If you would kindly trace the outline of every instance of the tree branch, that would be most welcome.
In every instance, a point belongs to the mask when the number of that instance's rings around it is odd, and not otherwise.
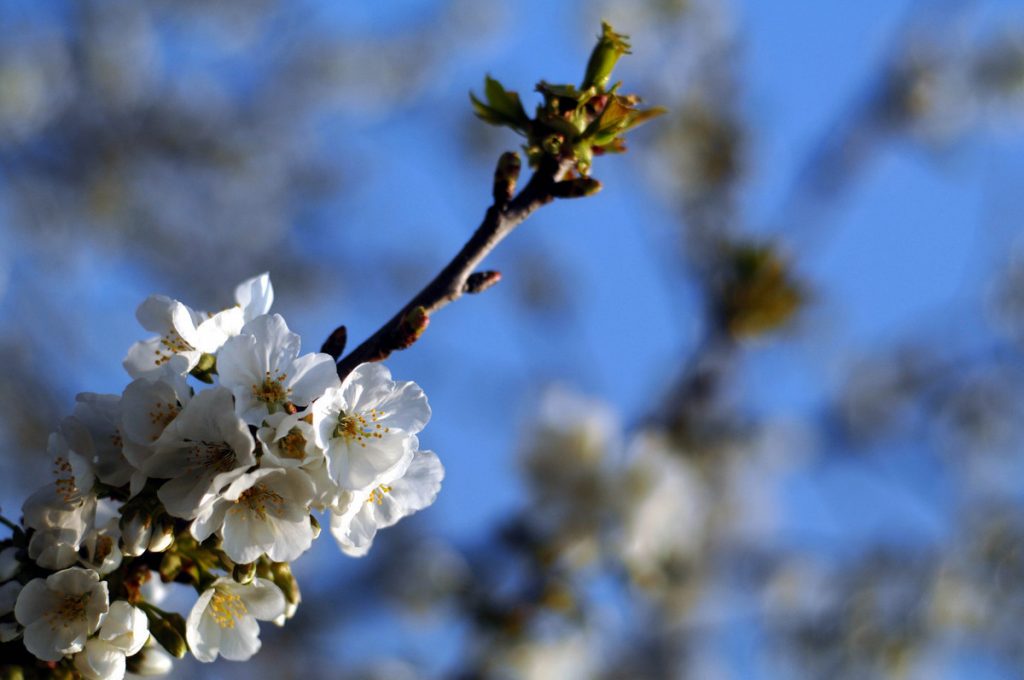
[[[494,202],[488,209],[481,223],[469,240],[442,271],[407,304],[365,341],[337,362],[337,373],[342,380],[358,365],[364,362],[383,360],[394,351],[407,348],[416,341],[429,322],[430,317],[439,310],[468,292],[467,282],[474,271],[491,251],[538,208],[566,192],[558,185],[573,163],[545,158],[521,192],[509,201],[518,167],[509,172],[510,154],[505,154],[499,162],[495,180]]]

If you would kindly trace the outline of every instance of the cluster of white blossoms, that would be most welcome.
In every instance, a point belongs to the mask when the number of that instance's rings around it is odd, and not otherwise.
[[[266,273],[236,287],[234,306],[215,314],[200,312],[165,296],[151,296],[137,309],[138,322],[155,336],[132,345],[123,364],[133,379],[120,395],[84,393],[48,443],[55,478],[24,502],[22,523],[0,547],[0,664],[71,669],[83,678],[122,678],[127,671],[155,675],[170,670],[169,658],[190,652],[201,661],[249,659],[260,647],[258,619],[282,623],[293,614],[300,596],[288,565],[309,548],[321,527],[312,512],[327,513],[331,533],[346,555],[364,556],[378,531],[433,503],[445,472],[436,454],[420,450],[417,436],[431,416],[426,397],[414,382],[395,382],[382,364],[362,364],[340,381],[333,356],[321,353],[300,354],[300,340],[280,315],[269,313],[274,293]],[[191,585],[199,596],[187,616],[161,610],[144,585],[157,576],[163,581]]]

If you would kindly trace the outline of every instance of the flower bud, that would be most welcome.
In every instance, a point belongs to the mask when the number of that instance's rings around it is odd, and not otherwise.
[[[488,289],[500,281],[502,277],[500,272],[491,270],[472,273],[467,279],[463,291],[469,294],[478,294]]]
[[[500,157],[494,174],[493,197],[495,202],[502,205],[508,202],[514,194],[521,168],[521,162],[518,154],[511,152],[505,152]]]
[[[581,89],[596,87],[603,91],[609,82],[611,74],[618,60],[625,54],[630,54],[630,46],[625,35],[614,32],[610,24],[602,21],[602,34],[589,59]]]
[[[254,561],[246,564],[236,564],[232,571],[232,576],[235,581],[244,585],[251,583],[256,575],[257,565]]]
[[[172,518],[166,515],[162,515],[154,525],[151,537],[148,544],[148,551],[158,553],[166,551],[174,542],[174,522]]]
[[[154,621],[151,617],[149,630],[154,639],[172,656],[183,659],[189,648],[185,640],[185,623],[183,617],[178,614],[169,614]]]
[[[164,675],[170,672],[173,666],[173,661],[171,656],[159,646],[154,644],[147,644],[141,652],[127,659],[127,671],[140,676],[153,676]]]
[[[131,557],[142,555],[146,551],[152,536],[152,518],[143,512],[137,512],[129,515],[122,515],[120,523],[122,552],[124,556]]]
[[[347,329],[345,325],[341,325],[333,331],[321,347],[320,352],[330,355],[336,361],[341,358],[347,343]]]
[[[297,583],[290,571],[290,566],[286,563],[273,563],[271,567],[271,579],[281,590],[285,596],[286,606],[283,614],[274,620],[275,625],[283,626],[288,619],[292,618],[301,600],[301,593]]]
[[[402,322],[398,329],[400,337],[396,338],[396,344],[398,348],[405,349],[409,347],[417,341],[429,324],[430,319],[426,309],[422,306],[417,306],[407,312],[402,320]]]
[[[288,603],[297,605],[301,600],[301,595],[297,583],[292,574],[288,563],[273,563],[271,566],[271,579],[282,591]]]
[[[21,568],[21,563],[18,559],[19,549],[13,546],[0,549],[0,582],[5,582],[12,579],[18,572]]]

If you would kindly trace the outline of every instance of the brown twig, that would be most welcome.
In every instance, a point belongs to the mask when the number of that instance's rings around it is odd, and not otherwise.
[[[520,193],[509,200],[514,186],[519,163],[510,164],[511,154],[504,154],[498,164],[493,203],[470,239],[441,272],[408,303],[372,335],[337,363],[337,373],[342,380],[358,365],[364,362],[382,360],[394,351],[406,348],[415,342],[426,327],[431,316],[439,310],[468,292],[467,283],[474,271],[492,250],[539,207],[552,201],[559,193],[558,184],[571,167],[571,163],[545,158]]]

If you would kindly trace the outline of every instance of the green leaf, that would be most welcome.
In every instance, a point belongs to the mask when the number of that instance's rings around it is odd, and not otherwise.
[[[529,118],[516,92],[506,90],[497,80],[487,76],[485,80],[485,93],[489,106],[513,126],[524,129],[528,124]]]

